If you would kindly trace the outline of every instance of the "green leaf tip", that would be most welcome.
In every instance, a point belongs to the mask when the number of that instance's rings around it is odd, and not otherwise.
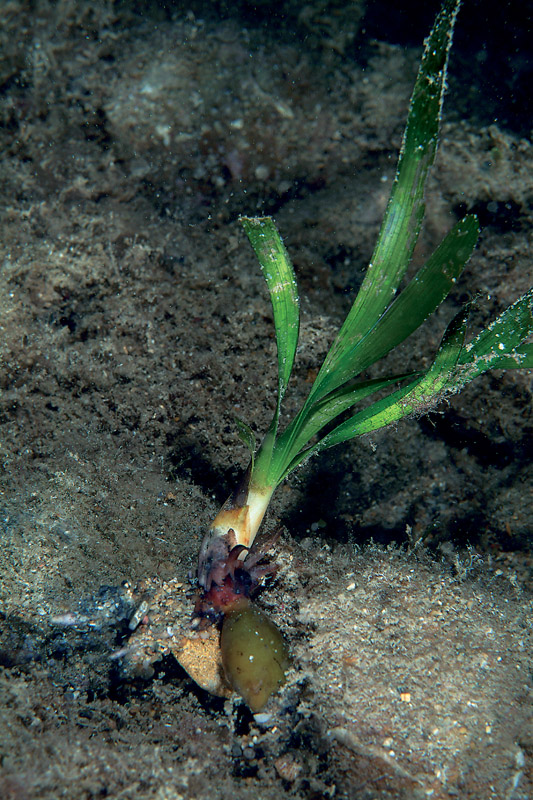
[[[525,344],[527,338],[533,335],[533,287],[505,310],[472,340],[464,349],[461,355],[460,362],[464,369],[464,375],[468,381],[489,369],[507,368],[533,368],[532,354],[533,344]]]
[[[436,154],[441,112],[444,96],[446,72],[453,29],[460,0],[448,0],[444,4],[427,41],[412,96],[396,174],[376,245],[363,282],[353,305],[323,364],[312,391],[311,400],[317,399],[342,384],[343,376],[339,361],[344,361],[347,348],[355,346],[381,317],[395,295],[408,266],[419,235],[424,213],[424,190],[429,171]]]
[[[269,217],[255,218],[241,217],[240,221],[258,258],[270,295],[272,305],[277,344],[278,362],[278,397],[280,402],[287,387],[293,367],[299,332],[299,300],[295,274],[288,254],[273,220]]]

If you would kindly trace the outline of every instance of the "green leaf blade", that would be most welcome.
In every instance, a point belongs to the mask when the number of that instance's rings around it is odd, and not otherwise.
[[[455,225],[426,263],[389,307],[382,316],[353,349],[346,352],[338,361],[335,383],[342,384],[384,356],[419,328],[444,300],[462,272],[474,249],[479,235],[479,225],[475,216],[468,215]]]
[[[421,269],[389,307],[369,333],[370,346],[368,354],[364,353],[364,348],[359,348],[358,371],[381,358],[419,328],[440,305],[456,282],[473,252],[479,235],[479,225],[475,216],[468,215],[455,225],[428,260],[425,266]]]
[[[267,284],[272,305],[277,344],[278,366],[278,415],[280,403],[289,381],[295,357],[299,331],[299,299],[295,275],[289,256],[273,221],[270,217],[257,218],[241,217],[240,220],[259,261],[263,275]]]
[[[306,446],[310,440],[326,426],[346,411],[364,399],[391,385],[413,377],[413,373],[364,381],[352,386],[344,386],[327,396],[321,401],[313,406],[306,419],[302,422],[296,418],[279,437],[276,445],[272,462],[273,472],[282,475],[296,454]],[[275,478],[278,484],[280,478]]]
[[[278,428],[281,400],[289,382],[297,345],[299,321],[298,295],[293,268],[272,218],[243,218],[241,222],[257,256],[270,293],[275,324],[278,355],[278,400],[271,426],[252,463],[252,478],[258,486],[275,487],[301,462],[318,452],[388,425],[408,416],[424,414],[448,393],[459,391],[466,383],[490,368],[533,368],[533,344],[525,341],[533,332],[533,289],[519,300],[465,346],[467,308],[462,311],[448,327],[430,369],[354,383],[353,379],[416,331],[444,300],[469,260],[479,236],[477,217],[468,215],[455,225],[424,265],[397,296],[398,289],[411,260],[424,215],[424,188],[436,154],[450,44],[460,0],[445,0],[425,46],[424,54],[413,93],[396,175],[374,253],[358,295],[323,364],[303,408],[280,435]],[[361,410],[353,408],[375,392],[389,388],[389,392]],[[253,451],[251,430],[241,426],[241,437]]]
[[[479,226],[475,216],[469,215],[454,226],[423,267],[351,353],[347,352],[344,361],[339,364],[338,371],[343,383],[381,358],[412,333],[432,314],[446,296],[461,273],[475,246],[479,233]],[[284,462],[288,464],[306,444],[327,424],[369,394],[387,385],[392,381],[386,380],[368,381],[357,387],[343,385],[307,407],[284,432],[276,449],[279,453],[284,447]],[[376,387],[365,393],[363,387],[372,387]]]
[[[407,416],[423,413],[433,406],[442,394],[449,389],[450,380],[454,375],[461,354],[466,333],[467,309],[457,315],[447,328],[438,352],[432,365],[422,376],[416,378],[406,386],[390,394],[341,423],[314,445],[303,450],[292,458],[283,476],[288,475],[296,466],[314,454],[389,425]]]
[[[533,290],[532,288],[502,313],[473,339],[464,349],[461,355],[460,364],[465,368],[462,374],[462,383],[468,382],[478,375],[490,369],[501,368],[532,368],[532,345],[524,345],[525,340],[533,334]]]
[[[481,331],[475,339],[465,348],[464,361],[471,360],[472,356],[490,356],[514,349],[522,343],[527,337],[533,333],[533,289],[530,289],[496,318],[485,330]]]
[[[504,355],[494,358],[490,365],[490,369],[533,369],[533,343],[521,345],[520,350],[514,350],[508,355]]]
[[[452,35],[460,0],[446,0],[426,42],[422,61],[414,88],[397,170],[389,201],[373,255],[363,282],[353,305],[321,368],[311,392],[309,402],[320,398],[341,384],[337,368],[345,353],[356,345],[381,316],[394,296],[410,261],[419,233],[424,214],[424,189],[429,170],[435,157],[445,85],[446,72]]]

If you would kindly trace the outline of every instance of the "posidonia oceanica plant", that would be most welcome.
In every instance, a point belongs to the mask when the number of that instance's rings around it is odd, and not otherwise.
[[[295,357],[299,330],[299,297],[293,268],[273,219],[244,217],[240,219],[257,257],[270,294],[277,342],[278,384],[276,409],[266,435],[257,450],[252,430],[243,422],[238,423],[241,435],[251,451],[250,463],[241,484],[220,509],[203,541],[199,555],[198,574],[202,613],[222,615],[221,653],[227,678],[254,711],[260,709],[283,681],[287,658],[283,639],[272,623],[250,604],[249,597],[268,568],[260,565],[260,554],[251,549],[273,492],[290,473],[310,456],[434,407],[442,398],[460,391],[463,386],[489,369],[533,368],[533,344],[525,342],[533,330],[533,289],[521,297],[485,328],[467,342],[467,307],[449,323],[430,367],[409,373],[366,379],[359,376],[416,331],[442,303],[463,271],[475,247],[479,233],[478,219],[469,213],[454,226],[427,261],[398,294],[399,286],[410,264],[424,217],[424,188],[435,157],[452,35],[460,0],[445,0],[426,43],[411,101],[395,178],[377,242],[363,281],[349,313],[328,352],[301,410],[283,430],[279,430],[281,402],[288,386]]]

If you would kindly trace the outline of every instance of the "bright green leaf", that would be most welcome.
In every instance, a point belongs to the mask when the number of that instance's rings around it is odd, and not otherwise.
[[[428,261],[389,307],[377,322],[363,335],[358,344],[338,354],[336,367],[334,373],[330,373],[329,383],[337,386],[352,378],[382,357],[413,333],[438,307],[450,291],[473,252],[479,233],[479,227],[476,217],[468,215],[454,226]]]
[[[271,426],[255,457],[253,471],[254,487],[274,487],[301,462],[320,451],[395,422],[404,417],[424,413],[448,393],[459,391],[467,382],[489,368],[533,367],[533,344],[525,342],[533,332],[533,290],[522,297],[465,346],[467,310],[463,310],[448,327],[434,361],[428,370],[355,382],[354,378],[417,330],[447,296],[473,252],[479,233],[477,219],[470,214],[455,225],[426,263],[395,298],[410,261],[424,215],[424,187],[435,156],[451,38],[460,0],[445,0],[427,42],[411,102],[396,175],[378,241],[360,291],[323,364],[303,408],[281,434],[277,433],[281,399],[288,385],[296,351],[299,320],[298,295],[291,263],[272,219],[242,218],[242,223],[259,260],[271,295],[278,350],[278,400]],[[241,435],[253,449],[251,430],[241,426]],[[361,401],[366,401],[364,409],[354,409]],[[400,387],[381,397],[394,384]],[[379,399],[372,401],[371,395],[379,391]]]
[[[278,408],[289,381],[295,357],[299,331],[299,297],[294,272],[289,256],[272,219],[268,217],[260,218],[240,217],[241,222],[259,261],[270,295],[272,305],[277,344],[278,364]]]
[[[356,346],[370,328],[376,323],[391,301],[409,264],[419,233],[424,214],[424,189],[429,170],[435,158],[444,92],[448,57],[455,20],[459,6],[459,0],[446,0],[426,42],[422,60],[412,97],[397,170],[389,201],[376,246],[362,285],[346,320],[326,357],[309,397],[309,403],[323,396],[344,381],[337,371],[347,351]]]
[[[391,424],[404,417],[422,413],[433,407],[441,395],[447,390],[450,377],[454,374],[464,342],[467,314],[463,310],[449,325],[433,364],[427,372],[410,383],[405,387],[396,391],[347,419],[314,445],[304,450],[293,458],[285,472],[285,476],[300,463],[311,455]]]
[[[533,289],[531,289],[510,306],[482,331],[465,347],[459,362],[466,367],[465,375],[468,381],[489,369],[497,368],[522,367],[531,366],[531,346],[520,347],[527,338],[533,334]],[[517,348],[521,348],[519,352],[515,352]]]

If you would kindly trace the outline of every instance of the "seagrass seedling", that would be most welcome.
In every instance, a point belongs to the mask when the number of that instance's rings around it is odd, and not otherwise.
[[[477,217],[468,214],[454,226],[417,274],[397,293],[412,257],[424,216],[424,187],[436,153],[448,58],[459,0],[446,0],[427,39],[411,102],[395,179],[372,258],[352,308],[328,352],[301,410],[282,431],[279,426],[281,403],[290,378],[296,352],[299,327],[299,298],[292,264],[271,217],[240,219],[257,257],[270,293],[277,341],[278,379],[277,403],[270,427],[257,451],[252,430],[240,421],[240,433],[251,450],[251,460],[242,483],[217,514],[202,544],[198,568],[203,607],[223,615],[222,648],[226,677],[256,712],[282,682],[287,658],[283,643],[271,623],[249,605],[249,596],[267,568],[260,566],[260,555],[250,550],[274,490],[297,466],[314,454],[431,408],[445,396],[459,391],[467,383],[489,369],[533,368],[533,344],[525,342],[533,330],[533,289],[525,294],[467,343],[467,308],[451,321],[430,367],[402,375],[388,375],[370,380],[357,377],[411,335],[436,310],[453,287],[474,250],[479,232]],[[236,620],[244,633],[235,636]]]

